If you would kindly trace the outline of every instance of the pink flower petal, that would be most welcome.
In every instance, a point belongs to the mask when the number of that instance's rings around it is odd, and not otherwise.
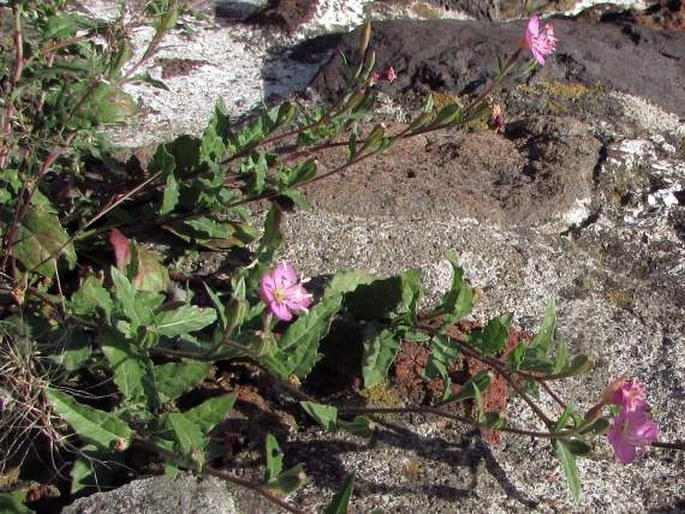
[[[123,271],[124,269],[131,259],[130,240],[123,235],[118,229],[111,229],[109,240],[114,249],[116,266],[118,270]]]

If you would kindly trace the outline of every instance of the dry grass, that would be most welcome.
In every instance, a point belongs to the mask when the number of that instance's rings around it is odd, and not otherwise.
[[[67,443],[64,435],[64,422],[54,413],[46,394],[46,390],[57,370],[47,359],[43,358],[34,351],[33,342],[29,339],[9,334],[0,326],[0,474],[13,467],[21,466],[30,451],[40,445],[47,444],[52,465],[56,469],[54,457],[57,451]]]

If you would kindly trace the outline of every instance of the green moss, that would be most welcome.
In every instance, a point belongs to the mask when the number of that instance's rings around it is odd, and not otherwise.
[[[366,389],[361,392],[361,396],[364,398],[366,407],[371,408],[399,408],[404,406],[403,402],[396,392],[392,389],[384,382],[373,387]],[[387,414],[382,416],[389,421],[396,421],[399,416],[392,414]]]
[[[531,85],[520,85],[515,88],[521,94],[535,98],[540,102],[544,111],[554,115],[560,115],[567,114],[574,111],[578,103],[592,97],[600,95],[603,91],[599,85],[591,88],[581,83],[549,82]]]

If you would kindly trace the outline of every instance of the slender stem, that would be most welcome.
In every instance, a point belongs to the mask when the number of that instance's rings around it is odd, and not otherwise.
[[[417,406],[413,407],[383,408],[343,408],[339,409],[339,413],[343,415],[386,414],[426,413],[441,417],[477,428],[481,429],[489,427],[471,418],[456,415],[435,407],[422,407]],[[537,437],[551,439],[556,439],[567,438],[575,435],[572,431],[568,430],[550,433],[550,432],[533,431],[521,429],[513,427],[502,427],[495,430],[524,436]]]
[[[278,506],[287,512],[294,514],[305,514],[306,511],[300,510],[284,500],[270,492],[264,487],[220,469],[215,468],[211,466],[204,466],[203,471],[208,474],[235,483],[252,491]]]
[[[455,343],[461,352],[484,363],[505,379],[512,388],[528,405],[531,409],[545,424],[549,428],[553,427],[554,423],[516,383],[511,376],[512,372],[506,368],[507,367],[498,360],[483,355],[465,342],[453,337],[452,339]],[[435,330],[426,323],[421,323],[419,328],[430,334],[434,334]]]
[[[15,3],[13,7],[15,16],[14,21],[15,66],[14,67],[14,72],[12,78],[12,84],[15,85],[19,82],[25,64],[23,50],[23,31],[21,21],[21,6]]]
[[[252,491],[285,510],[286,511],[295,514],[305,514],[305,512],[294,507],[287,502],[268,491],[265,487],[234,475],[224,470],[222,470],[206,465],[202,468],[202,472],[235,483]],[[131,444],[156,453],[166,460],[184,467],[192,467],[191,463],[174,452],[158,445],[152,441],[143,437],[135,435]]]
[[[17,201],[17,205],[12,225],[5,238],[4,245],[5,252],[0,269],[5,270],[9,261],[14,263],[13,249],[14,243],[21,224],[28,212],[34,195],[38,188],[40,183],[56,160],[60,156],[65,152],[75,137],[75,132],[67,137],[62,147],[56,147],[51,150],[40,169],[37,177],[29,187],[29,183],[25,183],[21,195],[21,201]],[[52,258],[51,255],[33,269],[37,268]],[[17,275],[13,273],[13,277]],[[13,269],[15,264],[12,264]]]
[[[666,449],[673,449],[683,451],[685,451],[685,442],[681,441],[667,442],[662,442],[656,441],[651,443],[651,446]]]
[[[567,410],[567,405],[555,391],[549,385],[546,381],[538,379],[539,378],[534,378],[536,381],[547,393],[563,410]]]
[[[500,85],[519,57],[523,48],[519,46],[506,63],[502,69],[501,72],[483,92],[473,101],[469,105],[464,111],[462,118],[467,121],[469,121],[469,116],[473,114],[473,112],[478,105],[489,96],[496,87]]]

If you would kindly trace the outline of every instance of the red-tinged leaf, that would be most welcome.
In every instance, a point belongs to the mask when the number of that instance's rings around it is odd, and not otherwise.
[[[113,247],[115,255],[116,266],[119,271],[124,271],[131,259],[130,241],[117,229],[111,229],[109,240]]]

